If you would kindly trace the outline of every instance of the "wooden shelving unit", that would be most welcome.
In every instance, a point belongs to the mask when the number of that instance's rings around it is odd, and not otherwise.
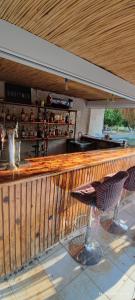
[[[33,104],[25,104],[13,102],[9,102],[4,99],[4,101],[0,101],[0,106],[2,111],[3,108],[6,117],[6,112],[7,108],[11,106],[14,112],[14,107],[19,107],[19,109],[26,108],[30,108],[36,110],[36,117],[35,121],[21,121],[20,117],[18,115],[16,119],[19,125],[19,131],[21,131],[22,126],[33,126],[35,127],[38,133],[39,128],[42,127],[43,132],[46,136],[45,137],[31,136],[30,135],[25,137],[19,136],[19,139],[23,142],[28,142],[32,143],[34,142],[37,144],[32,147],[35,147],[35,149],[40,149],[40,145],[43,141],[44,149],[44,153],[41,154],[43,155],[47,155],[48,151],[48,145],[49,141],[64,139],[66,140],[75,138],[76,128],[76,122],[77,112],[76,110],[61,108],[57,108],[49,106],[43,106],[45,107],[35,105]],[[55,115],[55,112],[60,112],[60,114],[68,114],[69,122],[67,123],[62,121],[60,122],[46,122],[45,118],[43,121],[38,121],[38,112],[39,108],[41,110],[44,116],[48,113],[49,113],[53,112]],[[67,128],[67,135],[49,135],[49,131],[51,131],[51,127],[56,128],[57,125],[57,128],[63,128],[61,127]],[[4,116],[4,121],[3,121],[5,128],[8,128],[10,124],[15,124],[16,120],[9,120],[8,122]],[[70,122],[70,117],[71,113],[74,114],[74,122]],[[37,157],[39,154],[39,150],[35,151],[36,155]],[[70,130],[74,132],[71,136],[71,133],[69,136]],[[20,113],[21,115],[21,111],[20,109]],[[47,135],[45,134],[47,131]]]

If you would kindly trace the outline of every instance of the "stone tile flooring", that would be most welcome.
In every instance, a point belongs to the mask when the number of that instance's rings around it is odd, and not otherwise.
[[[131,195],[127,202],[128,204],[123,206],[120,212],[120,215],[123,220],[130,225],[130,229],[128,235],[117,237],[106,232],[99,225],[96,229],[96,233],[94,232],[103,249],[103,258],[100,263],[94,266],[83,267],[73,260],[67,251],[68,247],[68,240],[63,241],[45,253],[22,271],[12,276],[4,282],[0,281],[0,300],[97,300],[105,300],[109,299],[116,300],[131,300],[135,299],[135,240],[131,239],[135,234],[135,195]]]

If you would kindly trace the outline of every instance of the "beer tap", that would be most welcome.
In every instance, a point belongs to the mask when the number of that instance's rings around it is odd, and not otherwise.
[[[3,125],[1,123],[0,125],[0,158],[2,158],[3,154],[4,143],[6,134],[6,130],[5,130]]]
[[[16,166],[19,167],[20,163],[20,155],[21,145],[21,141],[19,140],[16,140],[15,143],[15,154]],[[16,123],[15,132],[15,137],[18,139],[19,136],[18,131],[19,127],[18,126],[18,122]]]
[[[17,122],[15,128],[11,128],[7,129],[8,141],[9,158],[9,160],[8,169],[12,169],[13,170],[17,168],[17,167],[15,163],[15,149],[16,151],[15,147],[16,149],[15,144],[15,138],[18,138],[18,124]],[[18,153],[20,153],[20,146],[18,149]]]

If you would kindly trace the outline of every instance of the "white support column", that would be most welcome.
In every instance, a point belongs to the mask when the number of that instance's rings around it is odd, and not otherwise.
[[[89,126],[88,134],[94,136],[102,135],[102,133],[104,122],[104,115],[105,109],[91,109],[90,113],[90,117]]]

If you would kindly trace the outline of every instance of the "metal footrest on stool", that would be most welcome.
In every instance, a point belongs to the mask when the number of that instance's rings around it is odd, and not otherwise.
[[[100,221],[101,225],[105,231],[109,232],[110,233],[118,235],[122,235],[126,234],[128,230],[128,226],[121,220],[114,220],[113,218],[103,217],[102,217]]]
[[[133,227],[129,228],[128,233],[128,237],[134,244],[135,240],[135,224]]]
[[[98,242],[94,241],[88,242],[90,243],[85,244],[85,235],[79,235],[81,236],[74,237],[69,243],[69,252],[72,257],[79,263],[83,265],[93,265],[98,263],[101,259],[103,255],[103,251]]]

